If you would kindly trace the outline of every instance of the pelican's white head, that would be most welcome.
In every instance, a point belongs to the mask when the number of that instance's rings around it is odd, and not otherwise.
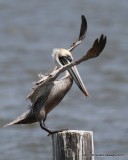
[[[61,48],[57,48],[53,49],[53,54],[52,54],[55,64],[59,67],[63,66],[64,65],[66,64],[62,61],[65,59],[61,60],[63,59],[61,58],[66,58],[68,64],[69,63],[73,60],[73,58],[71,52],[68,51],[68,50]]]

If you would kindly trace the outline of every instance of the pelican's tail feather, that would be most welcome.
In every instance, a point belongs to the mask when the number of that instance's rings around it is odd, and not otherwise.
[[[37,122],[37,120],[30,110],[29,110],[25,112],[16,118],[16,119],[9,123],[2,127],[5,127],[16,124],[27,124]]]

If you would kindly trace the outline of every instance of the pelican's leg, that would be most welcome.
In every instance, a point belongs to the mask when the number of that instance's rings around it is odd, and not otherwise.
[[[48,132],[48,137],[51,133],[52,134],[60,132],[67,130],[69,129],[65,129],[57,130],[53,131],[46,127],[44,120],[43,122],[41,121],[39,121],[40,125],[41,128],[47,132]]]
[[[46,127],[44,122],[44,120],[42,124],[42,121],[39,121],[40,125],[41,128],[50,134],[51,134],[52,131]]]

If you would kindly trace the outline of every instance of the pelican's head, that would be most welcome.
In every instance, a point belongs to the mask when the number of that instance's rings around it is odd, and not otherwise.
[[[68,51],[68,50],[60,48],[55,49],[53,51],[53,55],[52,53],[54,60],[55,64],[59,67],[61,67],[67,64],[72,62],[73,60],[73,58],[71,52]],[[84,85],[77,69],[75,65],[74,67],[69,68],[68,71],[70,75],[74,80],[77,85],[83,93],[87,96],[88,96],[88,93]]]
[[[56,48],[58,49],[53,49],[53,54],[52,55],[54,59],[55,64],[59,67],[61,67],[68,63],[72,62],[73,58],[71,52],[68,51],[68,50],[61,48]]]

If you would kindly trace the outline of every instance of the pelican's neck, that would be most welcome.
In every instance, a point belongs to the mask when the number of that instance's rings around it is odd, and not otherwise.
[[[69,72],[66,70],[64,74],[64,77],[66,77],[70,76]]]
[[[54,62],[58,68],[62,67],[61,63],[59,62],[58,55],[58,50],[60,49],[53,49],[53,53],[52,54]]]
[[[57,68],[60,68],[64,66],[60,63],[59,59],[60,49],[53,49],[53,54],[52,54],[55,65],[56,63]],[[67,70],[64,72],[64,77],[63,75],[62,79],[71,75],[69,73]]]

